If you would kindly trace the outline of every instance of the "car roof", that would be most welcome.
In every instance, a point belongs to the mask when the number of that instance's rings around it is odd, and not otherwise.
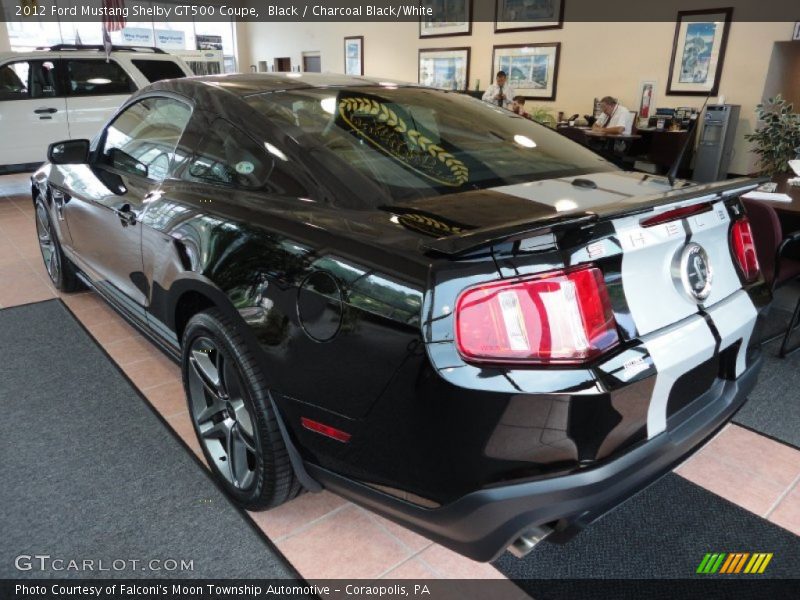
[[[162,82],[157,86],[161,89],[168,89],[173,85],[184,87],[188,84],[205,85],[210,87],[221,88],[240,97],[285,90],[333,87],[351,87],[388,85],[393,86],[414,86],[415,84],[384,79],[351,76],[339,74],[329,74],[288,72],[286,73],[239,73],[193,77],[180,80],[169,80]]]
[[[33,57],[42,58],[96,58],[105,59],[105,53],[100,51],[88,49],[86,50],[72,50],[66,51],[35,49],[27,49],[25,50],[0,52],[0,61],[17,58],[23,60]],[[165,53],[161,54],[142,52],[129,52],[112,50],[111,55],[116,58],[122,58],[127,57],[136,60],[141,59],[178,61],[181,57]]]

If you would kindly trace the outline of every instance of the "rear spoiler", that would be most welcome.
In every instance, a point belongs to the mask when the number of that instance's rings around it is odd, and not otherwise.
[[[439,238],[423,245],[425,251],[450,257],[460,256],[499,243],[512,242],[531,237],[573,228],[584,228],[592,225],[602,219],[605,220],[647,212],[658,206],[693,199],[705,201],[714,201],[737,195],[753,189],[768,179],[740,177],[732,180],[699,185],[694,185],[663,193],[633,198],[604,207],[595,212],[566,213],[550,218],[533,220],[518,220],[501,225],[476,229],[460,234]]]

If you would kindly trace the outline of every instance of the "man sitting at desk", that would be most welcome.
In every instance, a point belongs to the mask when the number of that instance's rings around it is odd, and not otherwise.
[[[593,125],[592,130],[608,134],[618,134],[630,135],[632,128],[632,115],[629,109],[618,103],[617,99],[610,96],[607,96],[601,99],[600,104],[603,113]]]

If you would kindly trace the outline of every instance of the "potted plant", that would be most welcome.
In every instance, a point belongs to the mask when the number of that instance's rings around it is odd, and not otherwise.
[[[544,107],[539,106],[535,106],[528,112],[529,118],[551,128],[555,128],[556,124],[556,120],[551,111]]]
[[[780,94],[773,98],[768,98],[766,103],[758,104],[755,111],[761,126],[751,134],[746,134],[745,139],[755,144],[753,150],[759,157],[760,174],[771,176],[789,171],[788,161],[800,155],[800,114],[793,112],[793,103],[787,102]]]

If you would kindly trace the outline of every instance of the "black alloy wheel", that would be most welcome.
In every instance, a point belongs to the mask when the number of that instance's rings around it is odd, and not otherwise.
[[[53,226],[46,203],[41,197],[37,197],[35,204],[35,214],[38,242],[46,270],[52,282],[57,289],[63,292],[70,292],[78,289],[82,286],[75,273],[75,269],[71,262],[64,254]]]
[[[188,374],[190,408],[200,440],[207,450],[219,472],[229,484],[240,490],[248,490],[255,483],[255,471],[260,451],[258,442],[254,436],[254,420],[245,404],[243,387],[235,365],[210,337],[199,336],[194,338],[189,349],[188,361],[190,368]]]
[[[194,315],[187,325],[182,340],[182,362],[183,380],[192,422],[205,457],[213,472],[226,490],[241,506],[250,509],[262,509],[276,506],[296,496],[300,489],[273,411],[267,380],[250,350],[229,319],[218,310],[210,309]]]

